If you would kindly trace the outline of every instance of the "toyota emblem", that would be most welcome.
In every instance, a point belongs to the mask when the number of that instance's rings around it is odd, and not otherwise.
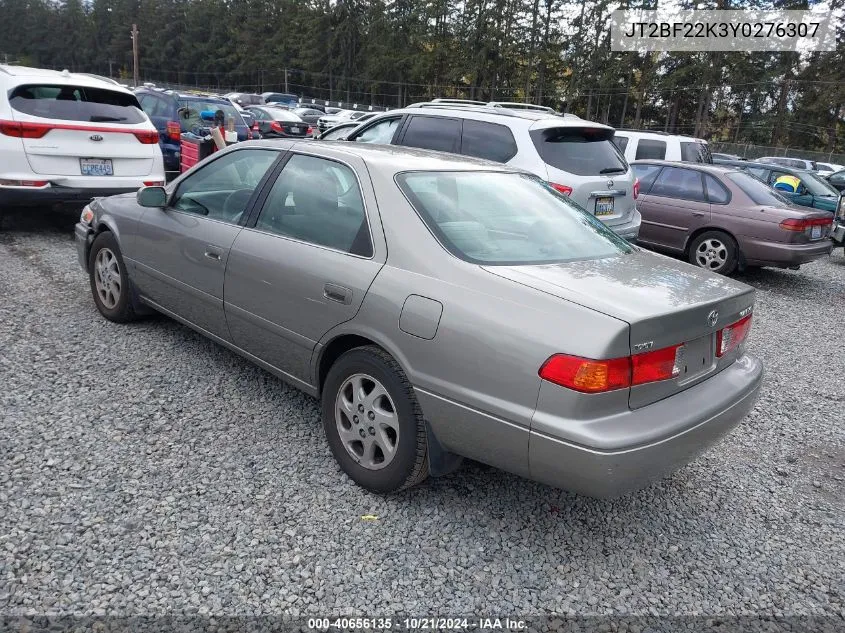
[[[710,327],[713,327],[718,323],[719,313],[714,310],[709,313],[707,317],[707,321]]]
[[[91,141],[98,142],[103,140],[103,138],[101,135],[97,134],[94,134],[89,137]]]
[[[612,180],[608,180],[607,182],[607,186],[608,188],[612,188],[614,185],[614,181]]]

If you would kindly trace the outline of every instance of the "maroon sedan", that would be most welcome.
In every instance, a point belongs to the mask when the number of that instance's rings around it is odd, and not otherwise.
[[[726,275],[749,266],[768,266],[794,268],[830,253],[833,245],[830,238],[833,217],[831,213],[794,205],[751,175],[730,167],[644,160],[631,163],[640,181],[640,194],[636,204],[643,218],[638,241],[649,247],[684,255],[690,263]]]

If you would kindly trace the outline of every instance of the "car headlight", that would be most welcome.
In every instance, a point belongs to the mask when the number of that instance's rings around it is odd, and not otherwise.
[[[90,226],[94,222],[95,215],[93,211],[87,204],[83,209],[79,221]]]

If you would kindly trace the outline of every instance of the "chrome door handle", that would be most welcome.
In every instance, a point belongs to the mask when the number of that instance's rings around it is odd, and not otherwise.
[[[204,253],[205,257],[219,262],[221,259],[221,255],[219,252],[211,251],[209,250]]]
[[[351,303],[353,293],[351,289],[331,283],[326,283],[324,287],[324,298],[347,305]]]
[[[701,212],[693,212],[692,215],[694,217],[703,217],[705,214]]]

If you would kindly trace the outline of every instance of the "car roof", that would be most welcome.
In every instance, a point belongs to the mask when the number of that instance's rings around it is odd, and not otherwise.
[[[685,161],[674,161],[651,159],[639,159],[629,162],[633,166],[644,164],[649,164],[663,166],[682,167],[710,173],[722,174],[737,171],[732,165],[722,164],[714,164]]]
[[[492,161],[430,150],[389,145],[362,143],[340,143],[333,141],[278,139],[265,139],[238,143],[235,147],[273,147],[283,149],[299,149],[307,151],[312,148],[318,148],[321,154],[341,159],[345,156],[355,156],[364,160],[369,166],[380,167],[390,173],[409,171],[494,171],[512,173],[526,173],[522,170]]]
[[[772,163],[765,163],[753,161],[736,161],[734,160],[728,161],[720,159],[719,165],[729,165],[739,167],[749,167],[747,166],[757,167],[765,169],[776,169],[793,175],[816,174],[818,173],[814,171],[786,166]]]
[[[571,114],[559,115],[533,110],[512,110],[505,107],[482,106],[439,102],[421,102],[403,108],[391,110],[380,114],[392,116],[410,114],[419,114],[423,112],[427,115],[472,119],[500,123],[506,125],[522,121],[532,129],[542,129],[556,127],[592,127],[613,130],[611,126],[583,119]]]
[[[48,69],[34,68],[23,66],[6,65],[0,64],[0,73],[19,79],[17,83],[23,83],[28,80],[53,83],[58,85],[67,84],[93,88],[103,88],[132,95],[132,91],[111,80],[94,75],[79,73],[72,73],[66,70],[59,71]]]
[[[183,92],[154,87],[143,86],[136,89],[135,92],[147,93],[170,96],[178,99],[212,101],[231,105],[231,102],[227,99],[218,95],[211,95],[199,93]]]
[[[635,136],[648,138],[652,138],[656,140],[668,138],[673,138],[679,140],[691,142],[707,143],[707,141],[700,138],[684,135],[673,134],[661,131],[645,130],[639,130],[620,128],[615,132],[624,136]]]

